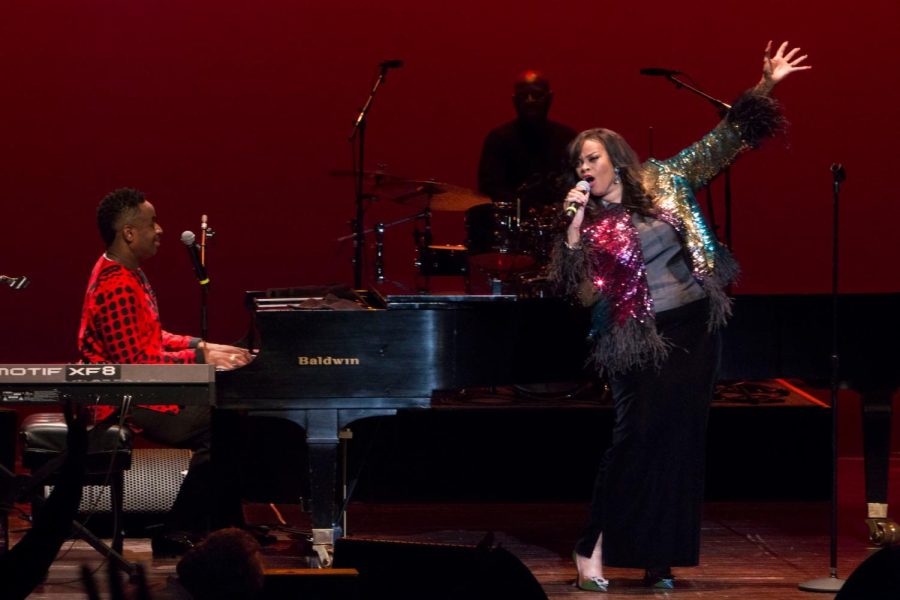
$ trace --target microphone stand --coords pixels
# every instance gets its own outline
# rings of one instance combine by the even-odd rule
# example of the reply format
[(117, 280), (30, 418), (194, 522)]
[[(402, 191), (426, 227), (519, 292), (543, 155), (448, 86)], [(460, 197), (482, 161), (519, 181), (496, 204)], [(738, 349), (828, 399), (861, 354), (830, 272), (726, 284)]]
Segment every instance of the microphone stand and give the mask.
[(357, 152), (357, 161), (355, 166), (356, 200), (356, 216), (354, 224), (354, 289), (362, 289), (362, 267), (364, 244), (364, 204), (365, 196), (363, 192), (364, 182), (364, 161), (365, 135), (367, 116), (372, 106), (378, 90), (385, 80), (387, 72), (391, 66), (388, 61), (380, 65), (380, 70), (372, 89), (365, 103), (359, 112), (348, 140), (352, 144), (358, 137)]
[(698, 89), (678, 79), (672, 74), (666, 74), (665, 78), (674, 84), (678, 88), (683, 88), (707, 100), (720, 111), (720, 115), (731, 109), (731, 105), (713, 97)]
[[(201, 309), (200, 332), (200, 338), (204, 340), (208, 340), (208, 306), (209, 284), (208, 279), (205, 284), (201, 282)], [(205, 271), (206, 265), (206, 252), (207, 240), (212, 238), (215, 233), (208, 225), (208, 220), (207, 215), (203, 214), (201, 218), (200, 257), (200, 262)]]
[[(732, 202), (731, 187), (730, 166), (723, 169), (724, 181), (725, 233), (725, 242), (727, 247), (733, 251), (732, 234), (732, 210), (731, 206)], [(665, 78), (675, 85), (679, 89), (684, 89), (693, 93), (703, 98), (713, 105), (718, 111), (723, 118), (726, 112), (731, 109), (731, 105), (727, 103), (709, 95), (697, 88), (688, 84), (674, 76), (674, 74), (666, 74)], [(710, 217), (714, 232), (719, 228), (714, 219), (711, 196), (708, 196), (708, 204), (710, 211)]]
[(832, 288), (831, 292), (832, 306), (832, 342), (830, 391), (832, 415), (831, 448), (832, 473), (830, 539), (830, 562), (829, 577), (810, 580), (799, 584), (798, 589), (806, 591), (836, 593), (843, 587), (844, 580), (837, 577), (837, 518), (838, 496), (837, 462), (838, 458), (837, 443), (838, 413), (839, 357), (838, 346), (838, 302), (839, 212), (840, 184), (847, 178), (842, 164), (836, 163), (831, 166), (833, 178), (833, 221)]
[(203, 340), (208, 340), (208, 301), (209, 285), (201, 285), (201, 315), (200, 338)]

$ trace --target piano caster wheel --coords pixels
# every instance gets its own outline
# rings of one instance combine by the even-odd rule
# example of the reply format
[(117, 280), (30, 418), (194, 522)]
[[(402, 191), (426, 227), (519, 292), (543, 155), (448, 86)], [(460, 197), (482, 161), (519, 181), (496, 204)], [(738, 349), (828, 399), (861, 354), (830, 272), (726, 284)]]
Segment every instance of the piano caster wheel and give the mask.
[(313, 550), (314, 550), (318, 559), (319, 567), (322, 568), (331, 568), (333, 561), (333, 546), (330, 545), (318, 544), (313, 546)]
[(312, 528), (312, 548), (316, 555), (319, 568), (329, 568), (333, 565), (334, 541), (343, 535), (339, 527), (333, 527), (331, 528)]
[(896, 522), (888, 518), (867, 518), (866, 523), (869, 528), (869, 539), (875, 546), (888, 546), (900, 544), (900, 528)]

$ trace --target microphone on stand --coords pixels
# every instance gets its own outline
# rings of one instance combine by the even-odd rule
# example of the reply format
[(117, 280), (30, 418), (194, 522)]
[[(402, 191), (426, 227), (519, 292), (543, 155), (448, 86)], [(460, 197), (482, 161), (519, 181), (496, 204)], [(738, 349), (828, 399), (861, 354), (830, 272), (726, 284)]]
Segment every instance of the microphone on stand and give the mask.
[(403, 60), (394, 59), (392, 60), (388, 60), (381, 62), (379, 66), (383, 69), (398, 68), (402, 67), (404, 63)]
[(841, 163), (833, 163), (830, 168), (835, 183), (839, 183), (843, 182), (846, 178), (846, 173), (844, 168)]
[(679, 75), (683, 73), (677, 70), (673, 70), (661, 68), (645, 68), (640, 70), (640, 74), (647, 76), (661, 76), (666, 77), (670, 76)]
[(181, 240), (186, 246), (194, 268), (198, 281), (201, 286), (207, 286), (210, 281), (200, 255), (200, 251), (196, 243), (196, 237), (194, 233), (190, 231), (184, 231), (181, 236)]
[[(579, 203), (572, 202), (565, 208), (564, 214), (567, 220), (570, 221), (574, 218), (580, 207)], [(580, 180), (575, 186), (575, 188), (581, 191), (586, 195), (590, 193), (591, 186), (590, 182), (594, 179), (589, 176), (588, 178)]]

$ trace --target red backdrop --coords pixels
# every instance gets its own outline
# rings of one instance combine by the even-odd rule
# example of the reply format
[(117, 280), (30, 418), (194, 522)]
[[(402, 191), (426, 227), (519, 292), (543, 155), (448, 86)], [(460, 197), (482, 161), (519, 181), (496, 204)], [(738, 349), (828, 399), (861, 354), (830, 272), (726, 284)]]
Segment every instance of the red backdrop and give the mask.
[[(621, 131), (646, 158), (651, 126), (656, 156), (667, 157), (705, 132), (718, 119), (710, 105), (660, 79), (638, 76), (639, 67), (658, 66), (683, 70), (712, 95), (730, 99), (757, 80), (765, 41), (788, 39), (810, 53), (814, 70), (791, 77), (778, 91), (792, 124), (788, 137), (743, 158), (733, 170), (734, 248), (745, 269), (739, 293), (827, 292), (830, 288), (831, 162), (844, 162), (848, 175), (842, 202), (842, 289), (859, 292), (898, 291), (897, 202), (890, 184), (898, 125), (900, 55), (895, 39), (900, 7), (896, 0), (800, 3), (766, 0), (747, 2), (483, 2), (361, 1), (137, 0), (7, 0), (0, 25), (0, 196), (3, 205), (0, 273), (28, 275), (34, 282), (26, 291), (0, 290), (3, 339), (0, 362), (45, 362), (73, 359), (82, 294), (91, 266), (102, 249), (94, 222), (94, 206), (107, 191), (126, 185), (144, 190), (155, 204), (166, 235), (159, 255), (145, 266), (160, 298), (164, 326), (173, 331), (197, 333), (199, 296), (178, 234), (198, 228), (200, 213), (207, 213), (218, 234), (210, 251), (212, 337), (221, 341), (238, 338), (247, 325), (240, 298), (244, 289), (326, 282), (351, 282), (350, 245), (337, 243), (354, 211), (352, 182), (327, 173), (351, 167), (350, 127), (383, 59), (403, 58), (405, 67), (391, 72), (370, 115), (366, 165), (385, 164), (388, 173), (473, 187), (481, 139), (490, 128), (512, 117), (511, 82), (526, 67), (547, 73), (556, 91), (552, 117), (579, 129), (601, 125)], [(411, 226), (406, 223), (388, 231), (388, 277), (409, 285), (413, 280)], [(463, 242), (462, 214), (446, 213), (435, 216), (438, 243)], [(412, 210), (381, 201), (369, 213), (369, 223), (405, 217)], [(721, 181), (714, 185), (721, 217)]]

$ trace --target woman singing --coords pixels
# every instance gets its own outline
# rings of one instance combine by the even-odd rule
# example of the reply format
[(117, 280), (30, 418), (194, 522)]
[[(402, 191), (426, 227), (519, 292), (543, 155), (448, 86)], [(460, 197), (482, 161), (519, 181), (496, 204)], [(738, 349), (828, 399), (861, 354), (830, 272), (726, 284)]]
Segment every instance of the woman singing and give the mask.
[(740, 154), (775, 133), (783, 123), (776, 103), (769, 95), (773, 87), (794, 71), (809, 69), (797, 48), (789, 50), (786, 42), (771, 56), (771, 41), (766, 48), (761, 81), (737, 100), (713, 132), (669, 160), (640, 163), (635, 153), (620, 135), (607, 129), (590, 129), (579, 134), (568, 148), (579, 183), (564, 199), (572, 219), (554, 252), (550, 275), (562, 288), (592, 308), (592, 358), (597, 371), (608, 377), (616, 409), (612, 443), (604, 455), (595, 484), (588, 525), (575, 546), (576, 585), (583, 590), (606, 592), (609, 581), (603, 577), (603, 565), (644, 568), (646, 585), (667, 590), (673, 587), (672, 566), (697, 566), (699, 558), (706, 425), (719, 356), (718, 330), (730, 314), (730, 301), (723, 290), (737, 275), (737, 266), (727, 249), (718, 243), (704, 220), (694, 194)]

